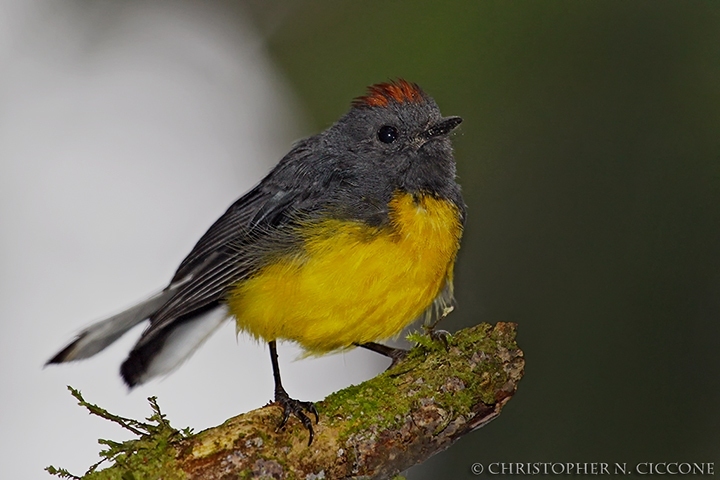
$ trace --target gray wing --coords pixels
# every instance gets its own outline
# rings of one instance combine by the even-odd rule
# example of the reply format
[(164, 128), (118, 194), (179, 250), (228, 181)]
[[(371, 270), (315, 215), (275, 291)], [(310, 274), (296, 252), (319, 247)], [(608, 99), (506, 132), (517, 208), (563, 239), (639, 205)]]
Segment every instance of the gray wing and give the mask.
[[(224, 301), (231, 288), (237, 283), (258, 270), (266, 260), (268, 252), (289, 249), (298, 241), (292, 225), (292, 207), (276, 202), (271, 195), (262, 203), (257, 201), (256, 193), (250, 192), (248, 198), (244, 197), (226, 212), (200, 241), (180, 270), (183, 274), (172, 285), (181, 285), (177, 290), (150, 318), (150, 323), (120, 368), (125, 383), (132, 387), (158, 375), (169, 373), (191, 355), (228, 317), (227, 308)], [(253, 226), (252, 221), (263, 209), (273, 213), (278, 223), (272, 227), (265, 220)], [(254, 200), (245, 204), (246, 199)]]
[(266, 263), (268, 258), (298, 249), (301, 241), (296, 228), (298, 219), (306, 219), (323, 211), (323, 203), (334, 176), (318, 177), (316, 171), (307, 171), (306, 162), (300, 161), (307, 153), (300, 144), (261, 183), (233, 204), (209, 229), (178, 268), (171, 285), (179, 285), (175, 293), (151, 316), (149, 325), (121, 367), (121, 373), (127, 384), (133, 386), (161, 373), (166, 373), (187, 358), (212, 332), (220, 322), (219, 316), (211, 313), (224, 307), (226, 296), (234, 285), (256, 272)]

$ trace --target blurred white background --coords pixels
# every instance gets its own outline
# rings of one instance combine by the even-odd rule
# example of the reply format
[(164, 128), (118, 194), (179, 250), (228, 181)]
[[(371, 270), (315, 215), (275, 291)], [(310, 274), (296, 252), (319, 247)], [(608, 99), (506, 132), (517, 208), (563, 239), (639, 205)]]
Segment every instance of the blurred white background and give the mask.
[[(174, 426), (202, 430), (240, 413), (263, 405), (272, 398), (271, 369), (266, 346), (236, 335), (230, 322), (173, 375), (128, 392), (118, 376), (119, 365), (142, 330), (138, 327), (106, 351), (85, 362), (42, 368), (43, 364), (86, 325), (124, 308), (166, 285), (180, 261), (209, 226), (238, 197), (262, 177), (299, 136), (300, 114), (289, 89), (264, 53), (262, 40), (236, 16), (204, 3), (169, 3), (0, 0), (0, 371), (1, 398), (0, 409), (0, 460), (4, 478), (48, 478), (43, 468), (53, 463), (79, 475), (98, 458), (97, 438), (125, 439), (129, 436), (117, 426), (91, 416), (76, 405), (64, 386), (80, 388), (86, 399), (120, 415), (141, 419), (151, 413), (145, 398), (155, 394)], [(372, 376), (388, 363), (367, 351), (296, 361), (300, 351), (292, 345), (280, 345), (281, 367), (286, 388), (296, 399), (319, 400), (332, 391)]]

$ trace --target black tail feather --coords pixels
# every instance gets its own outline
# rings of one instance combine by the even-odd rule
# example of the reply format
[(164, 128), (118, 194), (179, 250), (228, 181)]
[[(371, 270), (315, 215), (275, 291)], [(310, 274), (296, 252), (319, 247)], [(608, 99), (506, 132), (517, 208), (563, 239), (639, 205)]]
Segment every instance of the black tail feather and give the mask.
[[(202, 344), (227, 317), (226, 308), (216, 316), (210, 315), (220, 307), (220, 302), (213, 302), (193, 312), (168, 323), (162, 329), (153, 329), (151, 324), (121, 365), (120, 372), (125, 383), (131, 388), (143, 383), (156, 375), (168, 373), (190, 356), (200, 344)], [(161, 366), (153, 364), (165, 355), (165, 364)], [(167, 351), (176, 348), (177, 354)]]

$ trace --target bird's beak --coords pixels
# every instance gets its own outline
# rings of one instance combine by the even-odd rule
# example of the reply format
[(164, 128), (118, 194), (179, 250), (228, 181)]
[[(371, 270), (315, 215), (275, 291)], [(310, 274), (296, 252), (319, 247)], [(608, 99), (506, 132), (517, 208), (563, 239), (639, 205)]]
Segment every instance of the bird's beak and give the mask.
[(423, 133), (423, 137), (428, 140), (437, 137), (446, 135), (456, 128), (459, 124), (463, 121), (461, 117), (455, 116), (444, 118), (432, 125), (426, 130)]

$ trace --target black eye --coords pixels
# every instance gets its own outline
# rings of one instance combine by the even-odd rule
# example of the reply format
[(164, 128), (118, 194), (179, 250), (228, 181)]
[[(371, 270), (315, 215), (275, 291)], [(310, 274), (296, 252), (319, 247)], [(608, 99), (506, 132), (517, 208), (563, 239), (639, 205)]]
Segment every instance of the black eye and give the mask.
[(396, 128), (392, 126), (386, 125), (381, 127), (378, 131), (378, 138), (381, 142), (389, 144), (395, 141), (398, 136), (398, 132)]

